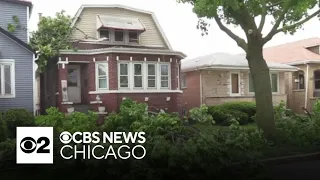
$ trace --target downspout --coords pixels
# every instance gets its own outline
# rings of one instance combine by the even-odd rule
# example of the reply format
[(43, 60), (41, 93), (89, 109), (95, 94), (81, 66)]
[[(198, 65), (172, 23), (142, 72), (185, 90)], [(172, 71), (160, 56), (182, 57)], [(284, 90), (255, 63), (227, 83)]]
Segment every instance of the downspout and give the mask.
[(307, 110), (307, 105), (308, 95), (309, 81), (309, 65), (310, 64), (306, 63), (307, 67), (306, 76), (305, 80), (306, 79), (305, 95), (305, 107)]
[(34, 96), (33, 94), (34, 98), (33, 97), (34, 104), (33, 102), (34, 110), (34, 115), (37, 115), (37, 111), (39, 110), (39, 107), (37, 107), (39, 103), (38, 100), (39, 100), (38, 91), (38, 82), (36, 76), (38, 67), (36, 63), (36, 62), (39, 58), (39, 51), (36, 51), (36, 54), (33, 55), (33, 82), (34, 80), (33, 84), (33, 88), (34, 92), (33, 90)]
[(202, 72), (200, 69), (199, 73), (200, 71), (200, 105), (204, 104), (203, 103), (203, 92), (202, 79)]

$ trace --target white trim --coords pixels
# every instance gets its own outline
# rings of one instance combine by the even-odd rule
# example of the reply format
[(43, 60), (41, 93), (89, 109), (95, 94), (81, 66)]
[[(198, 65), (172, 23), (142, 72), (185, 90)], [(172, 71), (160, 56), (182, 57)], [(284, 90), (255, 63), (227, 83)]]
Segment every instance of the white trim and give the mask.
[(66, 105), (72, 105), (74, 103), (72, 102), (64, 101), (66, 102), (62, 102), (61, 104)]
[[(129, 62), (123, 61), (125, 62), (121, 61), (120, 62), (119, 61), (117, 65), (118, 71), (118, 77), (117, 75), (118, 81), (118, 89), (129, 89), (130, 87), (131, 82), (130, 77), (129, 75), (131, 71), (130, 70), (130, 66)], [(126, 64), (127, 66), (127, 73), (126, 77), (127, 75), (128, 81), (128, 86), (126, 87), (121, 87), (120, 85), (120, 65), (122, 64)], [(121, 76), (125, 76), (126, 75), (121, 75)]]
[[(138, 62), (133, 62), (132, 65), (132, 75), (133, 89), (144, 89), (145, 85), (144, 78), (145, 80), (145, 72), (144, 74), (145, 70), (144, 65), (146, 63)], [(142, 83), (142, 87), (137, 87), (136, 88), (134, 79), (136, 75), (138, 77), (140, 76), (141, 78)], [(135, 65), (141, 65), (141, 75), (138, 75), (135, 74)]]
[(90, 101), (90, 104), (102, 104), (102, 101)]
[(148, 54), (155, 55), (153, 54), (164, 55), (174, 55), (178, 56), (182, 58), (185, 58), (186, 56), (184, 53), (177, 51), (166, 50), (152, 49), (131, 48), (130, 48), (103, 48), (99, 49), (83, 50), (74, 51), (72, 50), (60, 50), (60, 52), (59, 53), (63, 55), (93, 55), (111, 53), (120, 53), (139, 54)]
[(200, 77), (198, 78), (200, 78), (199, 83), (200, 81), (200, 105), (204, 104), (203, 103), (203, 92), (202, 79), (202, 71), (198, 72), (200, 73)]
[[(211, 70), (209, 69), (213, 70), (217, 69), (218, 71), (218, 69), (231, 70), (250, 70), (249, 67), (237, 66), (209, 66), (211, 67), (192, 68), (186, 69), (182, 69), (181, 72), (189, 72), (199, 70)], [(290, 69), (291, 68), (273, 68), (269, 67), (269, 70), (272, 71), (276, 71), (293, 72), (298, 71), (300, 68), (295, 67)]]
[[(30, 18), (30, 11), (29, 6), (25, 6), (27, 7), (27, 26)], [(28, 29), (27, 27), (27, 41), (29, 44), (30, 40), (29, 27)]]
[(130, 7), (122, 5), (117, 4), (113, 5), (102, 5), (86, 4), (88, 5), (83, 5), (79, 8), (71, 25), (71, 27), (74, 27), (84, 8), (121, 8), (133, 11), (142, 13), (151, 15), (152, 18), (155, 24), (167, 46), (171, 51), (172, 49), (171, 45), (169, 42), (155, 15), (154, 12), (147, 11)]
[(302, 60), (293, 62), (285, 63), (288, 65), (298, 65), (312, 63), (316, 63), (314, 64), (320, 63), (320, 59), (315, 59), (313, 60)]
[(38, 59), (35, 56), (35, 54), (33, 54), (33, 59), (32, 63), (33, 67), (32, 69), (33, 73), (33, 109), (34, 115), (36, 115), (38, 108), (37, 109), (39, 97), (38, 96), (38, 86), (36, 74), (37, 67), (38, 67), (35, 61)]
[[(161, 62), (158, 63), (159, 69), (158, 67), (159, 73), (159, 79), (158, 84), (159, 82), (159, 88), (162, 89), (170, 89), (172, 88), (171, 83), (171, 77), (172, 79), (171, 72), (171, 63)], [(168, 67), (168, 75), (162, 75), (164, 76), (168, 76), (168, 87), (162, 87), (161, 84), (161, 76), (162, 78), (161, 69), (161, 65), (167, 65)]]
[[(98, 61), (100, 62), (95, 62), (95, 79), (96, 89), (97, 91), (100, 90), (98, 91), (103, 90), (108, 90), (109, 88), (109, 68), (108, 63), (103, 61)], [(107, 65), (106, 66), (106, 82), (107, 88), (99, 88), (99, 77), (98, 72), (99, 74), (98, 68), (99, 64)]]
[(179, 90), (107, 90), (103, 91), (89, 91), (89, 94), (100, 94), (117, 93), (183, 93), (183, 91)]
[(270, 76), (271, 88), (271, 92), (272, 90), (272, 74), (276, 74), (277, 76), (277, 92), (272, 92), (273, 95), (274, 94), (280, 94), (280, 76), (279, 72), (270, 72)]
[(4, 76), (4, 66), (2, 65), (10, 65), (11, 85), (11, 94), (9, 95), (2, 94), (5, 92), (5, 80), (3, 79), (1, 81), (1, 87), (0, 94), (0, 98), (14, 98), (16, 97), (15, 84), (15, 60), (13, 59), (0, 59), (1, 77), (2, 78), (6, 78)]
[[(158, 87), (158, 83), (159, 79), (158, 81), (159, 77), (158, 79), (159, 75), (157, 70), (158, 68), (157, 63), (153, 63), (150, 62), (146, 63), (146, 70), (145, 72), (146, 76), (145, 80), (146, 78), (146, 89), (157, 89)], [(149, 76), (154, 76), (155, 78), (155, 87), (149, 87)], [(155, 75), (149, 75), (148, 72), (149, 72), (148, 69), (148, 65), (154, 65), (155, 71)]]
[[(229, 95), (232, 96), (241, 96), (241, 82), (240, 84), (241, 79), (240, 75), (241, 75), (239, 71), (230, 71), (229, 73), (230, 83), (229, 81), (230, 85), (229, 90)], [(238, 76), (238, 93), (232, 93), (232, 74), (237, 74)]]

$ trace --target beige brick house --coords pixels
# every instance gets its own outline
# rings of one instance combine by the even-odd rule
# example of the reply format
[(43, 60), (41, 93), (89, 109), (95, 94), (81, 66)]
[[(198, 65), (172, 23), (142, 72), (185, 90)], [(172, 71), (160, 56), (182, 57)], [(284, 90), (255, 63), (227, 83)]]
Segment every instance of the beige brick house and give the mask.
[(276, 62), (294, 66), (300, 69), (299, 71), (293, 72), (289, 72), (285, 73), (285, 78), (286, 94), (288, 94), (288, 107), (292, 109), (296, 112), (303, 112), (302, 106), (310, 110), (312, 110), (313, 103), (320, 97), (320, 38), (316, 37), (302, 40), (279, 45), (267, 48), (264, 49), (264, 57), (267, 62)]
[[(250, 72), (246, 58), (242, 55), (233, 55), (225, 53), (216, 53), (196, 58), (183, 60), (181, 61), (181, 72), (183, 95), (182, 101), (186, 103), (187, 109), (199, 106), (202, 104), (213, 105), (231, 101), (254, 101), (254, 94)], [(287, 97), (285, 83), (285, 73), (288, 72), (297, 71), (298, 68), (280, 63), (268, 62), (268, 64), (270, 71), (270, 76), (272, 85), (273, 101), (275, 105), (282, 101), (287, 102)]]

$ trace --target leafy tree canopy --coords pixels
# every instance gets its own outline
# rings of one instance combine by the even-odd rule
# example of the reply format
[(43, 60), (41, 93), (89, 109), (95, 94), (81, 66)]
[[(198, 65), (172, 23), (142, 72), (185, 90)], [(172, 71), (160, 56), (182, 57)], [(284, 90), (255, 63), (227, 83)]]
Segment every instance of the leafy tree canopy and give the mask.
[[(198, 15), (199, 19), (198, 27), (206, 33), (207, 33), (207, 27), (208, 23), (206, 23), (205, 19), (215, 19), (220, 29), (226, 32), (229, 36), (235, 40), (242, 49), (247, 50), (246, 42), (241, 38), (234, 34), (222, 24), (222, 20), (227, 24), (239, 25), (244, 30), (247, 35), (251, 33), (261, 33), (265, 23), (266, 23), (266, 17), (269, 16), (273, 18), (273, 27), (267, 35), (263, 37), (262, 42), (264, 44), (268, 42), (274, 35), (280, 32), (288, 33), (294, 33), (304, 23), (320, 13), (320, 0), (178, 0), (178, 2), (189, 3), (194, 6), (193, 11)], [(255, 17), (260, 17), (260, 23), (255, 22)], [(310, 10), (315, 12), (310, 14)]]
[(45, 68), (49, 60), (58, 55), (60, 49), (71, 49), (72, 47), (70, 42), (72, 29), (71, 25), (72, 21), (71, 17), (65, 14), (65, 11), (57, 12), (55, 17), (41, 17), (39, 22), (37, 31), (31, 33), (31, 37), (30, 44), (32, 48), (39, 52), (39, 58), (37, 61), (38, 66), (40, 71), (44, 71)]

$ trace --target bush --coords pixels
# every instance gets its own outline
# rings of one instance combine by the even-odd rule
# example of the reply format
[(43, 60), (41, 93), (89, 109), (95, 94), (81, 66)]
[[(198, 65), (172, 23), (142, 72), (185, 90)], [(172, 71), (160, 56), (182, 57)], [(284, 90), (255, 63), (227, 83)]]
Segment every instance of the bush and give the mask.
[(4, 118), (7, 125), (8, 135), (9, 138), (15, 138), (16, 136), (16, 127), (30, 126), (34, 126), (34, 119), (33, 114), (25, 109), (11, 109), (6, 112), (5, 113)]
[(226, 120), (230, 119), (230, 115), (223, 110), (223, 109), (216, 106), (212, 106), (208, 108), (208, 112), (213, 118), (216, 123), (217, 124), (221, 124), (223, 122), (228, 121)]
[(227, 108), (223, 108), (218, 105), (219, 106), (211, 106), (208, 111), (211, 116), (212, 116), (216, 123), (224, 126), (228, 126), (232, 124), (231, 123), (230, 121), (233, 119), (239, 122), (240, 125), (244, 125), (248, 124), (249, 121), (247, 120), (249, 119), (248, 114), (245, 113), (238, 110), (229, 109)]
[(255, 103), (251, 102), (228, 102), (224, 103), (217, 106), (223, 109), (234, 110), (240, 111), (247, 114), (248, 116), (248, 120), (249, 122), (253, 122), (254, 121), (251, 117), (255, 115), (256, 113), (256, 107)]
[(248, 114), (245, 113), (240, 111), (235, 110), (231, 110), (229, 113), (238, 121), (240, 125), (244, 125), (248, 124), (249, 120), (248, 122), (249, 119)]
[(6, 140), (7, 140), (7, 127), (5, 122), (2, 116), (2, 114), (0, 114), (0, 143)]
[(199, 107), (194, 108), (189, 111), (190, 117), (192, 119), (197, 121), (201, 123), (205, 123), (214, 124), (215, 122), (213, 118), (209, 113), (208, 111), (208, 107), (206, 105), (202, 105), (198, 108)]

